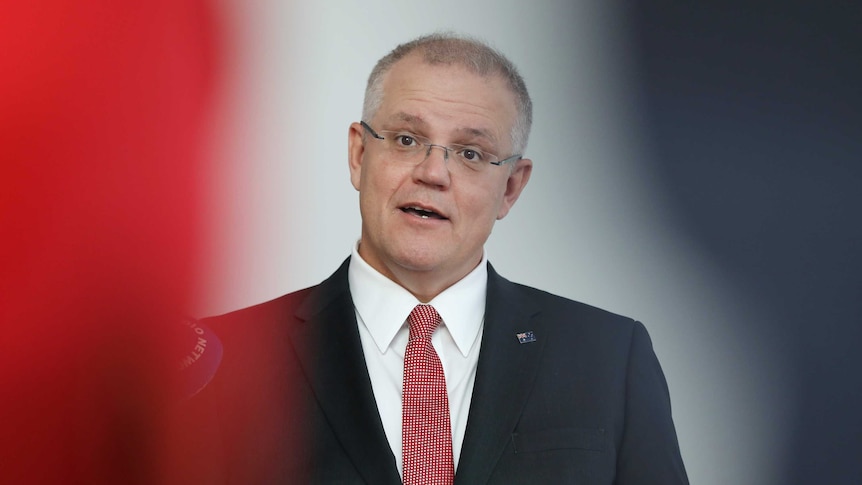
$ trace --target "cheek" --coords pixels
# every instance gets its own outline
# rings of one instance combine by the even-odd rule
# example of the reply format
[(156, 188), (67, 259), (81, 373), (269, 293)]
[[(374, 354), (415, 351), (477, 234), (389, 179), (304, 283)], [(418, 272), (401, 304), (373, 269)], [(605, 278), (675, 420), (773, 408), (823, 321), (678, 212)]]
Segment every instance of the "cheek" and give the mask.
[(392, 198), (397, 191), (399, 184), (398, 174), (391, 171), (377, 170), (373, 170), (369, 168), (363, 172), (360, 187), (360, 203), (363, 213), (364, 218), (368, 211), (377, 212), (387, 212)]
[(489, 189), (478, 191), (467, 198), (462, 199), (463, 203), (458, 205), (461, 207), (461, 213), (467, 224), (467, 230), (473, 233), (482, 233), (489, 232), (497, 218), (502, 202), (502, 192)]
[(483, 214), (487, 215), (490, 219), (495, 220), (498, 213), (503, 202), (503, 198), (505, 191), (505, 187), (502, 182), (498, 183), (490, 184), (481, 190), (481, 195), (477, 196), (475, 202), (477, 205), (482, 207)]

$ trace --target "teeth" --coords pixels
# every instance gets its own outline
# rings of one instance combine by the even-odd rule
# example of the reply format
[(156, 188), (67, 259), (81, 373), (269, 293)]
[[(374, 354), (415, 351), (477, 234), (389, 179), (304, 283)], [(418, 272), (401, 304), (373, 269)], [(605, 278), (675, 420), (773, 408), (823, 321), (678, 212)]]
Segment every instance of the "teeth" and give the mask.
[(432, 210), (425, 209), (417, 206), (407, 206), (401, 210), (409, 211), (413, 213), (421, 218), (426, 219), (430, 218), (437, 214)]

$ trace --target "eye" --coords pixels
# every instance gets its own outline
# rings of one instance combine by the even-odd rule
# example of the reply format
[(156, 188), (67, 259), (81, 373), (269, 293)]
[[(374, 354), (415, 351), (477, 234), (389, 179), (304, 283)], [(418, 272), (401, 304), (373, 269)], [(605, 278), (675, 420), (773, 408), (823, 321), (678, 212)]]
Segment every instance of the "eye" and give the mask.
[(464, 148), (459, 151), (459, 155), (466, 161), (473, 162), (479, 162), (483, 161), (484, 157), (482, 152), (478, 150), (469, 148)]
[(395, 142), (398, 147), (414, 147), (418, 145), (417, 140), (412, 135), (408, 134), (398, 134), (393, 137)]

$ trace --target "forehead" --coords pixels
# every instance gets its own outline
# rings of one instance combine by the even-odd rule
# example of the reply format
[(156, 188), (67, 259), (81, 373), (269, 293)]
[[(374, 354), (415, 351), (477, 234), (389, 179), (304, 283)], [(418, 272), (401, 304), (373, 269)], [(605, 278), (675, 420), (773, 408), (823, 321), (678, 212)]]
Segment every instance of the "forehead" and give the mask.
[(384, 122), (401, 122), (436, 130), (455, 131), (477, 135), (485, 134), (499, 143), (510, 143), (511, 130), (517, 113), (516, 97), (502, 76), (497, 74), (480, 75), (459, 64), (430, 64), (424, 61), (420, 54), (411, 54), (397, 62), (384, 76), (382, 101), (375, 118)]

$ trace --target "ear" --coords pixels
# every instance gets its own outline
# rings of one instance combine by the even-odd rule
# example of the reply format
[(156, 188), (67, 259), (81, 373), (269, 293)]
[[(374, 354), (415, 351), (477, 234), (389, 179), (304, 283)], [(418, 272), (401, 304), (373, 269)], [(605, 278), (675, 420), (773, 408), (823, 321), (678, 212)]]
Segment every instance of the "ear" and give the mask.
[(514, 167), (511, 171), (506, 182), (506, 186), (502, 201), (497, 216), (498, 220), (503, 219), (517, 200), (530, 178), (532, 167), (532, 161), (529, 159), (521, 159), (516, 161)]
[(357, 192), (360, 188), (363, 156), (364, 154), (364, 145), (363, 140), (364, 130), (359, 123), (354, 122), (350, 125), (348, 137), (348, 160), (351, 182)]

